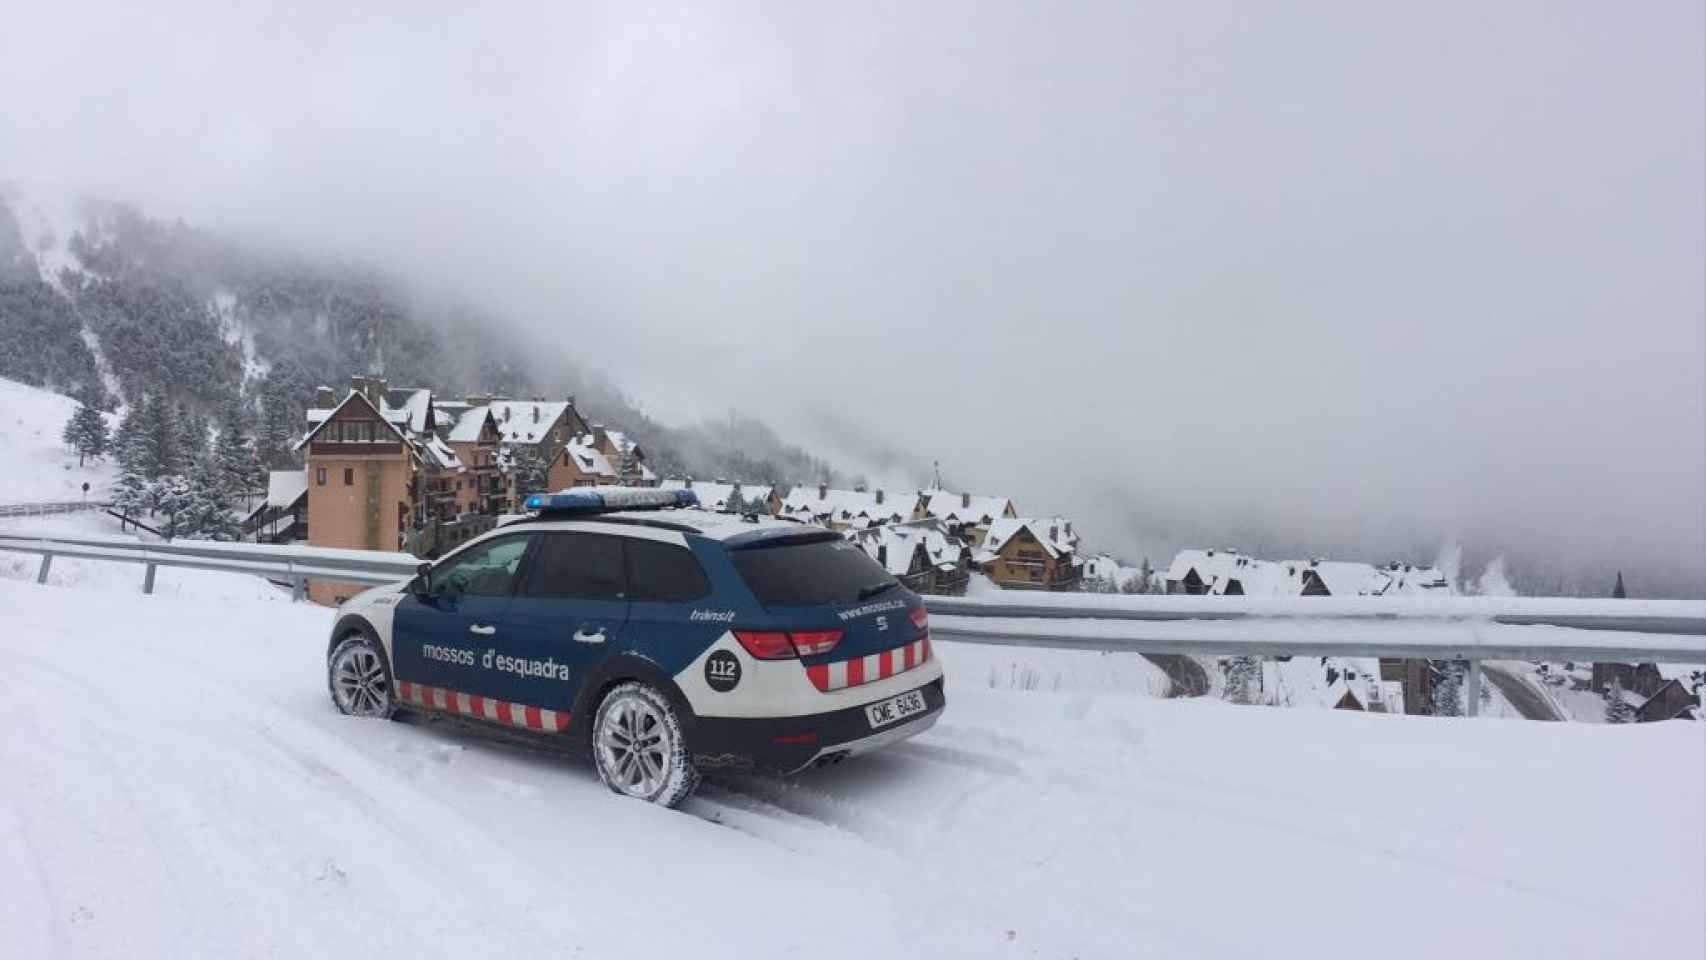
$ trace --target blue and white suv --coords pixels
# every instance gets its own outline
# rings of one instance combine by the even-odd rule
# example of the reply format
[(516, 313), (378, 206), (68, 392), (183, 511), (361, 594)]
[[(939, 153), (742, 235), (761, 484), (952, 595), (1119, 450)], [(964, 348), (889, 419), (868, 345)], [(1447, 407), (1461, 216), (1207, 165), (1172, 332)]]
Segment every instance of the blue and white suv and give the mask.
[(702, 770), (721, 767), (793, 773), (917, 735), (935, 723), (945, 706), (942, 670), (931, 649), (923, 603), (853, 544), (827, 530), (791, 522), (677, 509), (694, 503), (692, 492), (594, 488), (530, 499), (535, 515), (504, 525), (421, 570), (407, 583), (365, 591), (341, 606), (329, 644), (328, 681), (333, 701), (346, 714), (385, 718), (400, 709), (448, 713), (591, 749), (600, 778), (618, 793), (674, 806), (693, 790)]

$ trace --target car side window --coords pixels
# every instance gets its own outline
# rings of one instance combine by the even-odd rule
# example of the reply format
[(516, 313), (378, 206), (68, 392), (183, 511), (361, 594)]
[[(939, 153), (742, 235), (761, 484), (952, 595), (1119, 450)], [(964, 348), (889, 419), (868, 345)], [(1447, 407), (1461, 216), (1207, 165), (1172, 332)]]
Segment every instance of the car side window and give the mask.
[(627, 543), (628, 598), (637, 601), (686, 602), (701, 598), (710, 592), (710, 585), (700, 565), (689, 548), (646, 540), (634, 539)]
[(624, 598), (623, 555), (623, 540), (613, 536), (585, 533), (543, 533), (540, 548), (532, 559), (520, 593), (524, 597), (538, 599), (581, 599), (618, 600)]
[(519, 569), (531, 536), (508, 536), (472, 547), (433, 569), (431, 577), (431, 593), (436, 596), (459, 595), (490, 597), (509, 596), (513, 591)]

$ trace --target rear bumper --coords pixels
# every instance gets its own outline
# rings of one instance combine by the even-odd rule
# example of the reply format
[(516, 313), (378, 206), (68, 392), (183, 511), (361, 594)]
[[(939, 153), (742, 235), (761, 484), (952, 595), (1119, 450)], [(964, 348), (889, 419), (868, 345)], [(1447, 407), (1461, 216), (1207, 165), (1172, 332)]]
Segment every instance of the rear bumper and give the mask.
[(763, 718), (696, 718), (688, 735), (696, 765), (703, 769), (735, 769), (787, 774), (882, 747), (924, 732), (938, 720), (945, 707), (944, 685), (941, 677), (915, 689), (923, 694), (927, 711), (904, 722), (872, 730), (864, 705), (801, 717)]

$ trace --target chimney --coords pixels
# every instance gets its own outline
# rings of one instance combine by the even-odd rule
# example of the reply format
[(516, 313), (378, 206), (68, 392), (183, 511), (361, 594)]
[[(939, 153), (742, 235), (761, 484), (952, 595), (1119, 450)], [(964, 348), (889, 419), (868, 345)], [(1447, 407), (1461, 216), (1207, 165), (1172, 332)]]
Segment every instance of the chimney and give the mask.
[(336, 405), (337, 399), (334, 391), (328, 386), (321, 385), (316, 388), (316, 396), (315, 407), (322, 409), (330, 409)]
[(502, 422), (508, 423), (511, 418), (512, 408), (507, 405), (503, 410)]
[(818, 486), (818, 498), (820, 501), (826, 499), (827, 495), (827, 482), (821, 482)]
[(888, 548), (886, 544), (879, 544), (878, 551), (877, 562), (886, 569), (887, 565)]
[(1065, 521), (1064, 528), (1069, 539), (1072, 537), (1073, 533), (1071, 521)]
[(1049, 538), (1051, 542), (1058, 540), (1059, 526), (1051, 524), (1049, 528)]
[(365, 376), (357, 375), (351, 377), (351, 391), (360, 392), (376, 410), (382, 410), (387, 383), (386, 379), (377, 375), (371, 375)]
[(877, 488), (875, 491), (875, 503), (878, 505), (883, 505), (885, 495), (883, 488)]
[(969, 492), (963, 492), (961, 496), (961, 502), (962, 509), (969, 509), (970, 501), (970, 496)]
[(531, 407), (532, 418), (532, 422), (538, 423), (540, 416), (539, 408), (537, 404)]

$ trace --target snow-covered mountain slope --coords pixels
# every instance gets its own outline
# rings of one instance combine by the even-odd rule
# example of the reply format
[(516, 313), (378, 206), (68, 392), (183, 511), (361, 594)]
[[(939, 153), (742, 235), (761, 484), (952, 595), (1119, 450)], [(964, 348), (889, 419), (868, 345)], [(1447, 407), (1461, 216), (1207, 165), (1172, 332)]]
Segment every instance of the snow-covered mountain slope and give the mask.
[[(81, 483), (90, 482), (90, 498), (105, 497), (117, 474), (110, 460), (89, 461), (80, 469), (76, 455), (65, 446), (60, 437), (77, 404), (70, 397), (0, 378), (0, 504), (76, 500), (82, 496)], [(116, 419), (109, 416), (109, 427), (116, 427)]]
[(583, 762), (521, 750), (446, 724), (349, 720), (334, 713), (324, 688), (324, 645), (334, 612), (305, 605), (222, 602), (0, 582), (0, 663), (0, 955), (293, 956), (340, 952), (355, 934), (412, 955), (647, 957), (1309, 957), (1348, 948), (1389, 958), (1433, 957), (1469, 942), (1472, 956), (1699, 956), (1706, 947), (1706, 728), (1695, 723), (1609, 727), (1276, 710), (1114, 693), (989, 688), (966, 648), (942, 642), (951, 699), (944, 721), (920, 739), (791, 781), (713, 781), (679, 813), (614, 797)]

